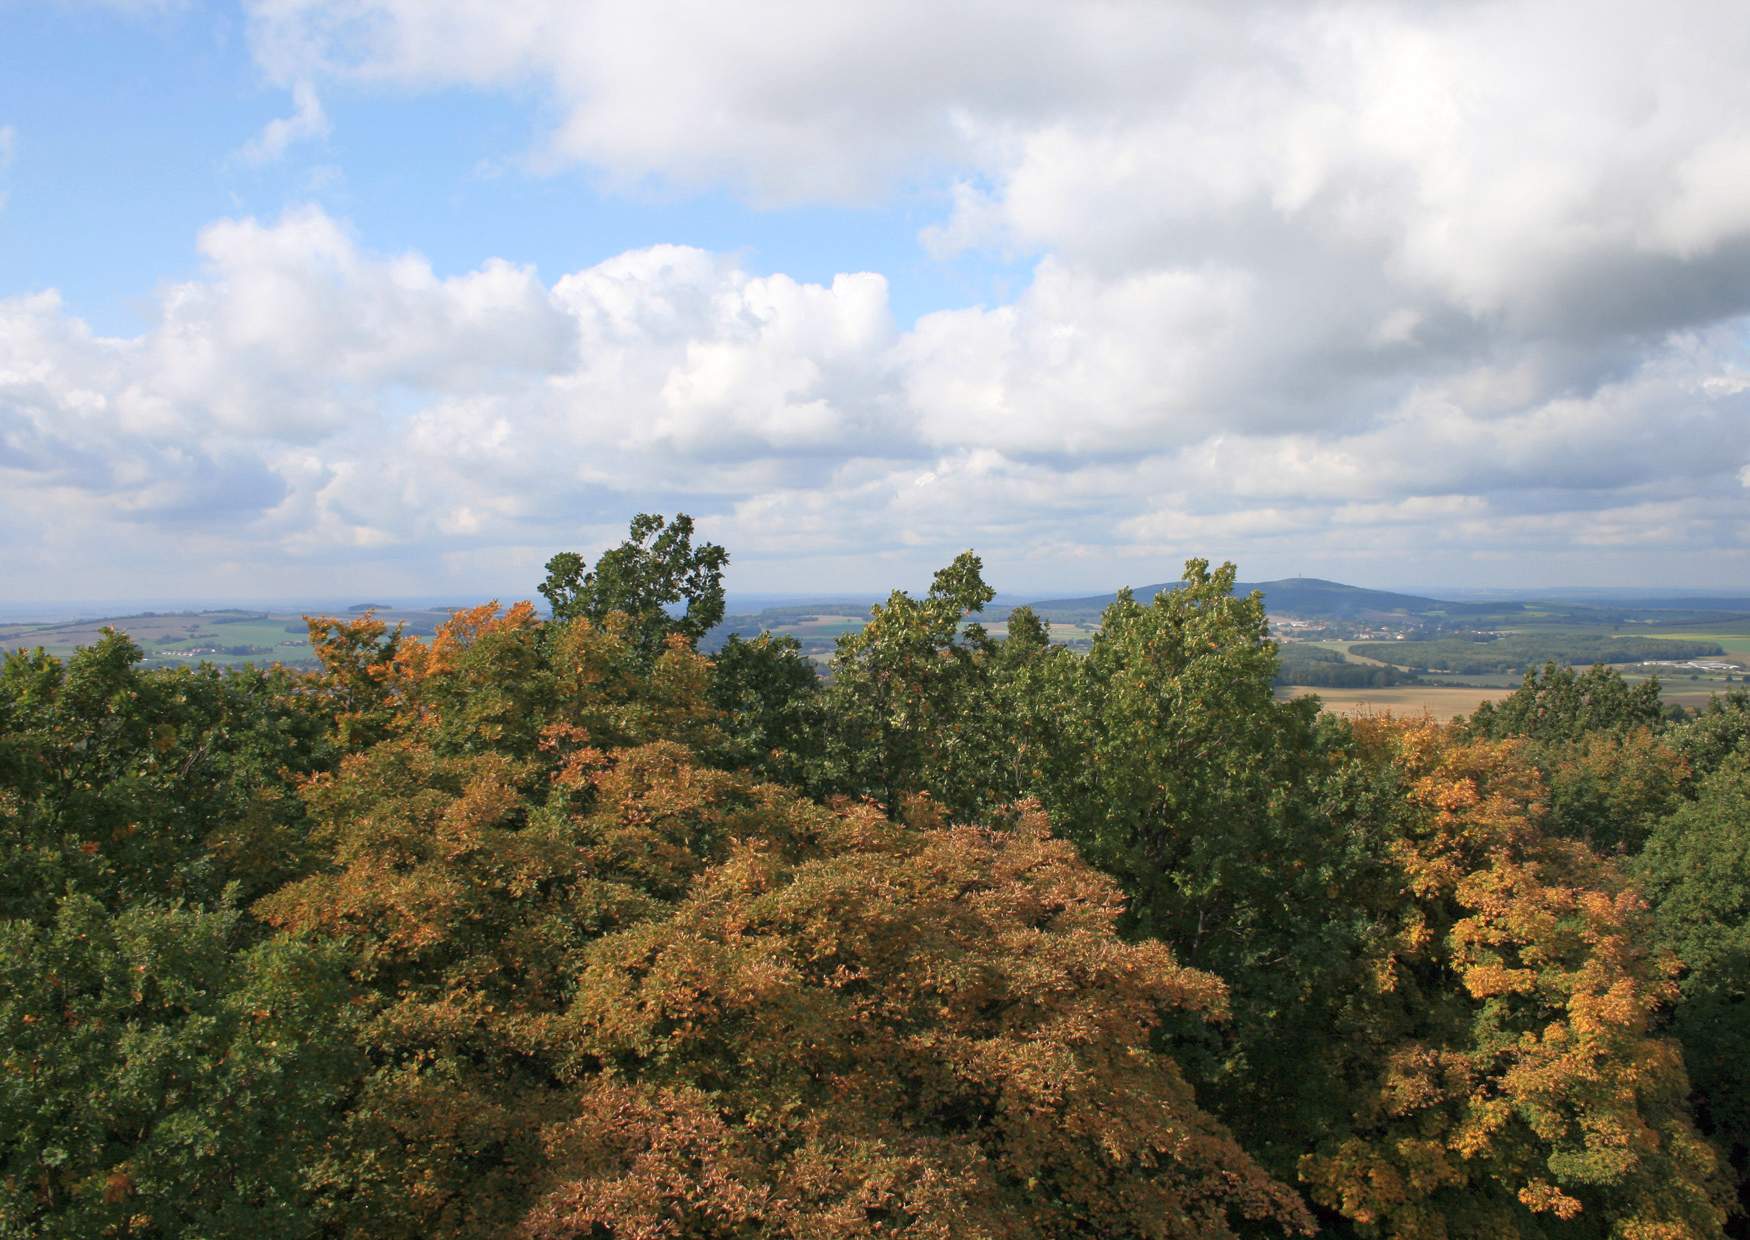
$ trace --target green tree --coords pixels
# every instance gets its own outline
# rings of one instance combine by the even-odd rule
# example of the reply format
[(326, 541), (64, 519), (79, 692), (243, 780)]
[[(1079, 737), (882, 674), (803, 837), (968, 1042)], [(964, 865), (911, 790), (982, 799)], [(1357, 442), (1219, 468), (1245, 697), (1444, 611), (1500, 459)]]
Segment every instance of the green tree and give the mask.
[(338, 757), (334, 703), (307, 678), (280, 668), (142, 670), (138, 646), (111, 631), (64, 662), (39, 653), (10, 655), (0, 669), (0, 1194), (0, 1235), (314, 1235), (320, 1226), (318, 1203), (302, 1177), (318, 1159), (352, 1071), (343, 1025), (344, 979), (333, 953), (275, 940), (238, 906), (314, 864), (299, 782)]
[(279, 669), (140, 669), (140, 649), (123, 634), (111, 632), (64, 663), (39, 652), (7, 655), (0, 673), (0, 917), (46, 921), (63, 892), (78, 889), (114, 910), (137, 898), (177, 898), (210, 905), (229, 882), (239, 883), (244, 897), (266, 891), (305, 864), (306, 817), (294, 789), (299, 778), (330, 765), (337, 756), (327, 707), (298, 675)]
[(113, 914), (89, 895), (71, 894), (57, 900), (49, 922), (0, 921), (0, 1236), (78, 1239), (105, 1235), (313, 1237), (323, 1233), (324, 1217), (309, 1174), (326, 1155), (359, 1065), (346, 1024), (348, 988), (340, 952), (283, 939), (246, 946), (252, 936), (242, 913), (226, 904), (205, 911), (182, 903), (137, 902)]
[(1740, 1209), (1750, 1213), (1750, 755), (1738, 750), (1699, 783), (1693, 798), (1654, 828), (1634, 871), (1653, 905), (1659, 944), (1675, 954), (1685, 965), (1672, 1027), (1684, 1049), (1684, 1058), (1698, 1094), (1702, 1123), (1728, 1153), (1737, 1172)]
[[(693, 546), (694, 519), (683, 513), (668, 521), (660, 515), (640, 514), (631, 521), (628, 540), (602, 555), (592, 570), (576, 552), (559, 553), (547, 562), (547, 577), (539, 588), (558, 622), (586, 618), (599, 625), (614, 611), (627, 616), (629, 641), (648, 659), (655, 659), (672, 633), (694, 644), (723, 618), (725, 603), (722, 580), (729, 554), (719, 545), (708, 542)], [(684, 600), (686, 607), (678, 617), (670, 610)]]
[(1472, 734), (1498, 739), (1515, 735), (1541, 741), (1573, 741), (1593, 732), (1624, 732), (1639, 727), (1656, 728), (1663, 722), (1664, 712), (1656, 677), (1632, 687), (1615, 668), (1598, 663), (1581, 672), (1551, 661), (1540, 670), (1527, 671), (1519, 689), (1498, 703), (1482, 703), (1465, 725)]
[(1734, 753), (1750, 752), (1750, 689), (1739, 687), (1710, 697), (1708, 704), (1696, 717), (1671, 730), (1669, 739), (1699, 776), (1716, 770)]
[(802, 654), (796, 638), (763, 633), (750, 641), (733, 634), (712, 659), (711, 702), (722, 712), (729, 743), (723, 758), (728, 765), (753, 770), (796, 787), (811, 787), (819, 782), (825, 727), (820, 676)]
[(1188, 1028), (1180, 1055), (1204, 1096), (1276, 1174), (1292, 1177), (1308, 1143), (1346, 1123), (1351, 1101), (1342, 1089), (1347, 1050), (1330, 1035), (1365, 982), (1365, 960), (1390, 877), (1379, 806), (1396, 802), (1341, 756), (1349, 737), (1342, 725), (1315, 728), (1316, 700), (1277, 703), (1273, 689), (1276, 662), (1260, 596), (1234, 597), (1234, 568), (1193, 560), (1186, 565), (1184, 588), (1160, 594), (1146, 607), (1124, 591), (1107, 611), (1089, 656), (1054, 655), (1031, 662), (1022, 712), (1030, 780), (1056, 826), (1091, 862), (1116, 878), (1130, 899), (1124, 925), (1132, 936), (1160, 938), (1189, 963), (1221, 975), (1232, 984), (1233, 1022), (1218, 1032)]
[(1673, 808), (1688, 781), (1689, 767), (1664, 732), (1664, 710), (1655, 679), (1632, 685), (1613, 668), (1597, 664), (1583, 672), (1551, 662), (1539, 671), (1528, 672), (1520, 688), (1499, 703), (1483, 703), (1459, 728), (1469, 735), (1495, 739), (1520, 738), (1528, 743), (1527, 752), (1543, 772), (1552, 810), (1543, 828), (1608, 853), (1637, 853), (1651, 825)]
[(920, 600), (895, 590), (884, 605), (875, 605), (864, 628), (839, 638), (827, 698), (829, 729), (828, 755), (834, 784), (843, 792), (871, 796), (892, 807), (904, 797), (933, 789), (958, 811), (977, 798), (978, 772), (992, 746), (974, 732), (981, 715), (968, 701), (978, 692), (992, 644), (982, 625), (962, 626), (966, 617), (980, 612), (995, 594), (983, 581), (981, 560), (969, 550), (935, 574), (928, 594)]
[(1234, 598), (1232, 564), (1211, 572), (1206, 561), (1192, 559), (1186, 567), (1184, 588), (1163, 592), (1145, 607), (1124, 590), (1107, 610), (1089, 655), (1078, 665), (1072, 715), (1060, 733), (1070, 751), (1057, 757), (1038, 789), (1055, 821), (1096, 865), (1117, 877), (1131, 898), (1130, 924), (1138, 933), (1162, 936), (1198, 962), (1215, 943), (1243, 934), (1248, 909), (1239, 887), (1270, 881), (1265, 861), (1276, 853), (1267, 841), (1281, 824), (1286, 790), (1306, 763), (1316, 702), (1278, 704), (1274, 697), (1275, 647), (1269, 640), (1261, 594)]
[(1639, 852), (1651, 828), (1678, 805), (1689, 779), (1689, 767), (1679, 752), (1645, 725), (1628, 730), (1592, 731), (1575, 740), (1532, 743), (1527, 750), (1543, 771), (1548, 788), (1551, 812), (1545, 828), (1551, 833), (1583, 841), (1601, 852), (1632, 855)]
[[(1310, 1218), (1284, 1182), (1299, 1178), (1333, 1236), (1647, 1240), (1720, 1234), (1715, 1155), (1692, 1125), (1680, 1037), (1708, 1131), (1743, 1166), (1747, 764), (1741, 698), (1665, 730), (1621, 679), (1548, 669), (1468, 729), (1317, 716), (1317, 702), (1280, 703), (1261, 598), (1233, 596), (1234, 568), (1190, 561), (1183, 587), (1144, 604), (1122, 593), (1085, 658), (1054, 644), (1037, 614), (1016, 608), (1001, 640), (972, 622), (992, 597), (975, 554), (957, 556), (920, 599), (897, 591), (840, 650), (826, 687), (787, 639), (732, 640), (713, 661), (693, 646), (720, 599), (722, 559), (691, 548), (691, 521), (643, 517), (598, 567), (555, 556), (544, 624), (528, 604), (459, 611), (426, 643), (365, 618), (310, 621), (320, 672), (147, 671), (119, 634), (66, 661), (18, 654), (0, 666), (0, 1235), (697, 1236), (1214, 1236), (1307, 1230)], [(1612, 857), (1651, 833), (1637, 878), (1655, 902), (1651, 918)]]

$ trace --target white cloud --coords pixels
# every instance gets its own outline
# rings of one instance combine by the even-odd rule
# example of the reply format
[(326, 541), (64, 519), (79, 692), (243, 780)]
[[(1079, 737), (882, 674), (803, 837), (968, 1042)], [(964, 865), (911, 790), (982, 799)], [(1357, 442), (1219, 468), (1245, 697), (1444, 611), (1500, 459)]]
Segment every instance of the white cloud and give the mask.
[(0, 469), (18, 530), (86, 529), (90, 546), (125, 548), (130, 567), (153, 562), (139, 531), (159, 531), (175, 560), (273, 565), (276, 579), (356, 562), (360, 574), (466, 571), (527, 562), (650, 507), (696, 511), (710, 532), (783, 585), (864, 585), (910, 573), (971, 542), (1012, 582), (1170, 577), (1185, 554), (1368, 566), (1388, 553), (1450, 563), (1521, 541), (1557, 558), (1576, 549), (1638, 551), (1672, 570), (1736, 546), (1750, 431), (1750, 390), (1740, 384), (1744, 322), (1666, 337), (1624, 375), (1578, 392), (1563, 386), (1566, 368), (1534, 348), (1414, 376), (1338, 369), (1317, 384), (1284, 368), (1306, 345), (1260, 343), (1257, 325), (1274, 321), (1246, 271), (1146, 272), (1118, 280), (1049, 260), (1013, 305), (933, 314), (900, 331), (880, 275), (846, 273), (823, 285), (749, 273), (728, 258), (674, 245), (632, 251), (545, 284), (529, 269), (490, 259), (471, 272), (440, 276), (421, 256), (372, 253), (322, 210), (305, 207), (275, 221), (223, 220), (201, 232), (202, 272), (162, 291), (151, 328), (135, 338), (98, 337), (49, 293), (0, 301)]
[(1550, 0), (1511, 5), (1198, 4), (1132, 0), (1100, 5), (860, 0), (826, 6), (791, 0), (756, 7), (535, 0), (511, 11), (487, 0), (256, 0), (250, 5), (253, 46), (265, 69), (284, 82), (336, 75), (416, 87), (542, 88), (560, 117), (545, 140), (550, 158), (584, 162), (626, 182), (651, 177), (682, 185), (727, 185), (760, 203), (881, 198), (904, 181), (937, 178), (956, 185), (952, 219), (931, 238), (947, 249), (999, 239), (1081, 260), (1173, 262), (1250, 244), (1268, 224), (1384, 259), (1405, 279), (1478, 311), (1538, 312), (1540, 299), (1567, 296), (1589, 259), (1630, 250), (1684, 262), (1744, 236), (1750, 104), (1750, 14), (1731, 0), (1686, 6), (1681, 22), (1655, 8)]
[(909, 332), (895, 325), (881, 276), (849, 273), (822, 284), (751, 274), (729, 258), (675, 245), (635, 250), (545, 284), (532, 270), (491, 259), (472, 271), (440, 276), (420, 255), (372, 253), (323, 211), (305, 207), (275, 221), (221, 220), (200, 233), (201, 273), (162, 290), (150, 330), (132, 338), (99, 337), (48, 293), (0, 301), (0, 470), (18, 531), (86, 530), (87, 544), (172, 573), (188, 562), (255, 564), (288, 581), (338, 563), (364, 574), (506, 571), (650, 507), (691, 510), (773, 585), (866, 585), (911, 574), (970, 542), (1011, 582), (1160, 580), (1190, 553), (1382, 570), (1379, 556), (1453, 565), (1524, 542), (1552, 565), (1580, 551), (1642, 554), (1641, 568), (1678, 572), (1737, 546), (1750, 437), (1750, 389), (1741, 384), (1744, 320), (1649, 343), (1625, 374), (1576, 391), (1561, 356), (1528, 346), (1419, 373), (1310, 370), (1305, 342), (1276, 344), (1257, 335), (1274, 317), (1246, 271), (1145, 272), (1120, 280), (1048, 260), (1015, 304), (927, 315)]
[[(928, 315), (901, 349), (903, 407), (884, 414), (939, 449), (985, 445), (1063, 456), (1168, 450), (1220, 432), (1347, 435), (1391, 417), (1413, 393), (1435, 390), (1476, 418), (1589, 394), (1648, 364), (1669, 335), (1750, 314), (1750, 127), (1750, 11), (1733, 2), (1693, 5), (1680, 23), (1650, 8), (1547, 0), (1515, 5), (1163, 4), (1147, 0), (1097, 5), (873, 3), (718, 6), (536, 2), (511, 15), (483, 0), (260, 0), (250, 7), (255, 54), (276, 78), (545, 91), (559, 120), (543, 141), (548, 159), (585, 163), (615, 182), (727, 187), (760, 204), (882, 200), (920, 186), (941, 191), (946, 215), (923, 228), (921, 242), (939, 257), (977, 248), (1040, 256), (1032, 284), (1014, 303)], [(728, 360), (705, 351), (684, 383), (700, 418)]]
[(545, 285), (528, 269), (493, 260), (472, 272), (440, 277), (419, 256), (370, 254), (334, 219), (310, 207), (273, 221), (223, 220), (201, 233), (201, 276), (163, 289), (151, 330), (126, 340), (96, 336), (51, 293), (0, 301), (0, 470), (13, 494), (69, 505), (71, 518), (175, 523), (202, 513), (244, 545), (321, 556), (350, 548), (427, 547), (459, 538), (501, 543), (529, 529), (550, 543), (597, 507), (622, 514), (633, 492), (715, 498), (819, 476), (844, 443), (884, 441), (892, 397), (884, 372), (894, 333), (883, 279), (847, 274), (824, 286), (749, 274), (723, 258), (675, 246), (633, 252)]
[(272, 546), (297, 563), (347, 555), (477, 573), (497, 555), (522, 565), (583, 529), (607, 538), (630, 510), (685, 506), (778, 585), (879, 584), (871, 555), (914, 568), (967, 541), (1028, 581), (1174, 576), (1174, 557), (1203, 553), (1366, 569), (1498, 576), (1515, 546), (1536, 548), (1538, 574), (1708, 580), (1741, 558), (1750, 394), (1750, 9), (1724, 2), (1689, 6), (1680, 22), (1650, 7), (1539, 0), (1516, 5), (883, 3), (726, 5), (383, 0), (253, 0), (248, 7), (256, 59), (296, 104), (249, 146), (261, 160), (326, 131), (318, 90), (484, 89), (538, 97), (550, 129), (527, 136), (537, 162), (584, 165), (611, 187), (727, 190), (757, 204), (902, 203), (932, 256), (992, 251), (1033, 265), (1018, 296), (895, 322), (881, 272), (808, 282), (679, 245), (643, 248), (550, 281), (501, 260), (442, 275), (420, 256), (374, 253), (321, 211), (217, 222), (201, 234), (202, 272), (163, 291), (151, 329), (131, 340), (97, 339), (52, 298), (0, 302), (0, 467), (14, 492), (136, 525), (227, 511), (232, 559)]
[(376, 257), (359, 251), (339, 225), (318, 211), (305, 209), (270, 226), (247, 220), (221, 222), (202, 233), (203, 276), (163, 290), (153, 330), (131, 339), (97, 337), (50, 293), (0, 301), (0, 465), (14, 489), (70, 493), (114, 516), (158, 520), (247, 520), (273, 510), (300, 478), (285, 464), (378, 420), (399, 389), (416, 401), (516, 374), (549, 373), (570, 355), (566, 319), (530, 271), (495, 262), (465, 275), (440, 279), (418, 257)]
[(1000, 445), (1012, 451), (1073, 455), (1166, 447), (1199, 439), (1233, 420), (1232, 381), (1236, 369), (1250, 370), (1243, 329), (1255, 313), (1251, 274), (1233, 269), (1147, 271), (1107, 280), (1048, 258), (1018, 302), (1000, 309), (939, 312), (922, 319), (905, 346), (908, 402), (920, 417), (923, 438), (936, 445)]
[(299, 80), (292, 85), (293, 114), (269, 121), (260, 132), (239, 150), (239, 156), (248, 163), (257, 164), (271, 163), (282, 157), (287, 148), (296, 143), (326, 137), (330, 131), (330, 124), (314, 87), (308, 80)]
[(561, 120), (546, 140), (551, 159), (585, 160), (629, 182), (652, 176), (688, 186), (726, 180), (762, 202), (862, 198), (929, 159), (958, 157), (968, 148), (955, 122), (953, 97), (1014, 88), (1024, 82), (1032, 38), (1064, 25), (987, 3), (944, 8), (916, 3), (841, 5), (772, 4), (750, 9), (703, 5), (648, 5), (626, 0), (583, 6), (550, 0), (508, 7), (476, 0), (430, 5), (406, 2), (329, 4), (314, 0), (267, 0), (251, 7), (252, 38), (259, 60), (278, 79), (337, 74), (414, 86), (459, 84), (517, 88), (531, 81), (543, 83), (561, 103)]

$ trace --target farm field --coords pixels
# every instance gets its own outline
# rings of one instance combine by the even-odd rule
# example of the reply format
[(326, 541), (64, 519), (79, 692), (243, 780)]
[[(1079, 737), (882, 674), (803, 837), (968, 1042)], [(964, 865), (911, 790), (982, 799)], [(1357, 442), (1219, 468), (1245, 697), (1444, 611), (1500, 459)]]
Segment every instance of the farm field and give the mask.
[[(1303, 686), (1284, 686), (1278, 689), (1278, 698), (1288, 700), (1313, 695), (1319, 696), (1324, 710), (1345, 715), (1389, 712), (1396, 715), (1419, 715), (1426, 713), (1440, 722), (1470, 714), (1484, 701), (1499, 701), (1510, 695), (1513, 690), (1507, 687), (1461, 687), (1422, 684), (1376, 689), (1325, 689)], [(1662, 698), (1667, 704), (1693, 711), (1705, 708), (1711, 698), (1726, 686), (1701, 687), (1685, 682), (1662, 681)]]
[(1650, 659), (1723, 658), (1725, 653), (1717, 643), (1694, 632), (1624, 635), (1599, 625), (1589, 627), (1567, 626), (1561, 628), (1492, 630), (1476, 633), (1463, 632), (1408, 640), (1355, 642), (1350, 647), (1350, 656), (1378, 659), (1412, 671), (1447, 672), (1468, 677), (1522, 671), (1552, 661), (1574, 666), (1601, 663), (1627, 665)]
[(147, 665), (156, 666), (210, 662), (221, 665), (282, 662), (295, 663), (310, 661), (310, 650), (303, 624), (297, 616), (245, 611), (211, 611), (188, 613), (154, 613), (54, 624), (0, 626), (0, 642), (6, 650), (39, 647), (58, 657), (68, 657), (76, 648), (96, 643), (106, 626), (126, 632), (144, 650)]
[[(58, 659), (70, 656), (77, 648), (97, 642), (106, 626), (127, 633), (142, 648), (146, 667), (192, 665), (207, 662), (220, 666), (285, 664), (291, 666), (314, 666), (303, 616), (295, 611), (210, 610), (197, 612), (149, 613), (48, 624), (0, 624), (0, 651), (41, 648)], [(449, 613), (449, 609), (388, 609), (377, 610), (378, 617), (392, 624), (403, 623), (411, 634), (428, 635)]]
[[(1306, 645), (1335, 652), (1343, 657), (1344, 661), (1374, 667), (1387, 667), (1392, 665), (1383, 661), (1354, 653), (1350, 647), (1356, 643), (1347, 639), (1323, 639), (1304, 643)], [(1290, 643), (1280, 643), (1285, 647)]]
[(867, 621), (866, 615), (839, 614), (821, 614), (798, 620), (788, 626), (773, 631), (784, 631), (797, 636), (836, 637), (845, 633), (859, 631)]
[[(1098, 626), (1093, 624), (1058, 621), (1048, 621), (1049, 638), (1053, 643), (1085, 647), (1098, 631)], [(993, 638), (1004, 639), (1009, 634), (1006, 619), (986, 624), (986, 629)]]
[(1410, 685), (1376, 689), (1320, 689), (1301, 686), (1284, 686), (1277, 693), (1284, 701), (1312, 695), (1319, 696), (1324, 710), (1343, 715), (1362, 714), (1429, 715), (1441, 722), (1472, 713), (1483, 701), (1500, 701), (1512, 692), (1508, 688), (1464, 688), (1423, 685)]
[(1723, 690), (1723, 686), (1719, 688), (1695, 688), (1691, 687), (1673, 688), (1667, 687), (1662, 690), (1662, 699), (1669, 705), (1680, 706), (1689, 711), (1698, 711), (1706, 708), (1709, 702), (1715, 695)]

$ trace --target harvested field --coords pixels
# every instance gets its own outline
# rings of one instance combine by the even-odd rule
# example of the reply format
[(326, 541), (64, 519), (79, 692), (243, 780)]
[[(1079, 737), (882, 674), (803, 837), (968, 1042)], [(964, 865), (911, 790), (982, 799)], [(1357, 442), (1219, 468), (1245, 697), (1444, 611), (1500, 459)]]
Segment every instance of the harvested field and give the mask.
[[(1285, 699), (1319, 695), (1325, 710), (1346, 715), (1370, 713), (1419, 716), (1425, 712), (1441, 722), (1472, 713), (1482, 701), (1500, 701), (1514, 691), (1509, 688), (1473, 687), (1464, 688), (1433, 685), (1409, 685), (1378, 689), (1323, 689), (1301, 686), (1286, 686), (1278, 689), (1278, 696)], [(1729, 686), (1702, 688), (1677, 683), (1666, 685), (1661, 697), (1668, 704), (1695, 710), (1704, 709), (1711, 697)]]
[(1505, 688), (1464, 688), (1418, 685), (1375, 689), (1317, 689), (1300, 686), (1285, 687), (1278, 693), (1285, 698), (1296, 698), (1317, 694), (1325, 710), (1341, 714), (1387, 713), (1416, 716), (1426, 713), (1441, 721), (1471, 713), (1482, 701), (1498, 701), (1513, 692)]

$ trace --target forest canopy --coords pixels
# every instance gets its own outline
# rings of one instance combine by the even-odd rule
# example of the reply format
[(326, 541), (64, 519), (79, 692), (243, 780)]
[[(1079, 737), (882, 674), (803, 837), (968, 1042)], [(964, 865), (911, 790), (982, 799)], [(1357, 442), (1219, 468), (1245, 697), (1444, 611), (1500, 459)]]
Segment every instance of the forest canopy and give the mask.
[(308, 621), (320, 669), (142, 669), (139, 649), (117, 632), (64, 661), (20, 650), (0, 667), (0, 1237), (1133, 1237), (1670, 1238), (1743, 1234), (1750, 1127), (1750, 693), (1722, 696), (1698, 719), (1672, 720), (1608, 668), (1547, 667), (1470, 721), (1341, 719), (1274, 695), (1280, 659), (1258, 595), (1235, 597), (1233, 566), (1189, 561), (1181, 588), (1147, 600), (1120, 593), (1085, 655), (1060, 646), (1025, 608), (995, 638), (977, 620), (992, 594), (976, 554), (960, 554), (919, 598), (897, 590), (839, 648), (823, 679), (787, 638), (736, 639), (708, 658), (696, 641), (722, 614), (725, 549), (700, 543), (687, 517), (643, 516), (595, 566), (568, 552), (548, 563), (546, 619), (527, 603), (459, 611), (427, 641), (364, 614)]

